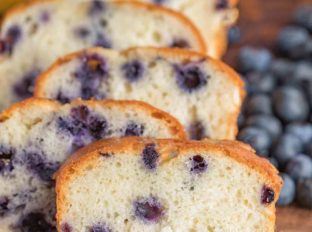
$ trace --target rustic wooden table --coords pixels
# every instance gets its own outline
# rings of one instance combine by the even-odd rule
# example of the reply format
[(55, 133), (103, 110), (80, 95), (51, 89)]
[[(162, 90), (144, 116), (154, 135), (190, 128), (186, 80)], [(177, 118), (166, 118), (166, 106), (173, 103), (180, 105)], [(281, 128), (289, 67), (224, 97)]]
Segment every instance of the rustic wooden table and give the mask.
[[(277, 34), (281, 27), (286, 24), (291, 20), (291, 16), (294, 10), (300, 5), (306, 3), (312, 3), (312, 0), (240, 0), (240, 17), (239, 24), (242, 31), (242, 37), (239, 43), (230, 48), (224, 59), (228, 63), (235, 67), (237, 64), (237, 56), (239, 48), (247, 44), (255, 46), (273, 48)], [(301, 209), (295, 206), (293, 207), (281, 208), (277, 210), (277, 232), (312, 232), (312, 211)]]

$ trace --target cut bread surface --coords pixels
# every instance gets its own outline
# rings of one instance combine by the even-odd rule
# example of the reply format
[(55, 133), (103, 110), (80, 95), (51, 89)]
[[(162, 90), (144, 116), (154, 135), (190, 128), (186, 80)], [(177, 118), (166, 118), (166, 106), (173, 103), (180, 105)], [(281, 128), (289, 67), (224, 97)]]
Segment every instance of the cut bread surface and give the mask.
[(58, 100), (64, 103), (76, 98), (87, 99), (91, 98), (100, 99), (108, 98), (115, 99), (128, 99), (145, 101), (173, 115), (178, 119), (188, 132), (189, 138), (198, 139), (209, 137), (215, 139), (234, 139), (237, 132), (237, 119), (244, 95), (244, 86), (242, 80), (231, 68), (219, 61), (207, 57), (203, 55), (179, 49), (135, 48), (119, 52), (112, 51), (99, 48), (92, 48), (66, 56), (60, 59), (38, 78), (34, 96)]
[(127, 1), (107, 1), (59, 0), (47, 0), (43, 1), (33, 0), (8, 12), (3, 21), (0, 36), (0, 110), (19, 100), (32, 96), (34, 80), (42, 72), (60, 56), (88, 47), (97, 46), (119, 50), (135, 46), (173, 47), (182, 46), (200, 52), (206, 52), (205, 44), (199, 32), (189, 19), (178, 13), (171, 10), (150, 4)]
[(53, 174), (70, 154), (87, 144), (100, 139), (107, 138), (138, 135), (142, 136), (164, 138), (186, 138), (183, 128), (175, 118), (143, 102), (127, 101), (77, 101), (63, 106), (53, 101), (41, 99), (31, 99), (16, 104), (1, 114), (0, 121), (0, 232), (18, 232), (22, 231), (41, 232), (55, 231), (55, 200)]
[(206, 231), (215, 232), (219, 231), (248, 232), (273, 232), (275, 220), (275, 203), (278, 198), (281, 187), (281, 181), (276, 169), (264, 159), (257, 157), (249, 147), (238, 142), (218, 141), (211, 141), (189, 142), (173, 140), (139, 139), (141, 138), (131, 138), (100, 141), (79, 151), (64, 164), (57, 174), (57, 211), (58, 231), (89, 231), (94, 228), (100, 228), (104, 231), (149, 231), (183, 231)]

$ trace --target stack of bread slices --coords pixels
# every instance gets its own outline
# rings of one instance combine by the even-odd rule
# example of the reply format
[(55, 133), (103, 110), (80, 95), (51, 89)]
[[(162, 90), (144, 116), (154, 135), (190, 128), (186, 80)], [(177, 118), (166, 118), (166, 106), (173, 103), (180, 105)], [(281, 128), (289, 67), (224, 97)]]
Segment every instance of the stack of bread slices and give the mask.
[(275, 168), (265, 160), (257, 156), (249, 146), (235, 141), (237, 130), (237, 120), (244, 95), (244, 85), (239, 76), (229, 67), (219, 60), (225, 48), (227, 27), (237, 18), (236, 2), (224, 0), (130, 0), (126, 1), (76, 0), (31, 0), (12, 9), (4, 16), (0, 36), (0, 111), (0, 173), (0, 232), (74, 232), (153, 231), (157, 232), (208, 231), (248, 231), (263, 232), (274, 231), (275, 219), (275, 206), (281, 187), (281, 181)]

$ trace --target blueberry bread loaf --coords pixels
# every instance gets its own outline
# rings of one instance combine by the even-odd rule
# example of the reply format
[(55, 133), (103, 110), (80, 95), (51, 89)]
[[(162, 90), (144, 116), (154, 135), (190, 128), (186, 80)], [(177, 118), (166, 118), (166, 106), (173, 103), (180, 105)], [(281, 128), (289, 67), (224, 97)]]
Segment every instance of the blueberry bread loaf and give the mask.
[(200, 31), (207, 45), (208, 53), (211, 57), (220, 58), (224, 53), (226, 51), (228, 28), (235, 23), (238, 17), (238, 11), (236, 8), (237, 0), (131, 0), (134, 1), (148, 2), (161, 5), (178, 11), (189, 17), (195, 25)]
[(94, 141), (104, 138), (128, 136), (142, 136), (162, 138), (185, 138), (185, 133), (182, 126), (171, 116), (144, 103), (127, 101), (78, 101), (62, 106), (55, 102), (47, 100), (31, 99), (12, 106), (0, 116), (0, 228), (0, 232), (45, 232), (56, 231), (55, 222), (55, 200), (53, 174), (64, 160), (75, 150)]
[(56, 190), (57, 194), (57, 223), (59, 232), (115, 231), (142, 232), (164, 231), (173, 232), (201, 232), (208, 231), (215, 232), (219, 231), (228, 232), (273, 232), (275, 221), (275, 203), (279, 195), (281, 187), (281, 180), (277, 174), (277, 170), (264, 159), (257, 157), (248, 146), (235, 142), (198, 141), (188, 142), (173, 140), (141, 139), (136, 137), (121, 139), (100, 141), (79, 151), (67, 161), (57, 174)]
[(93, 48), (63, 57), (58, 61), (39, 78), (35, 90), (35, 96), (45, 98), (56, 99), (64, 103), (77, 98), (88, 99), (92, 98), (99, 99), (107, 98), (114, 99), (131, 99), (145, 101), (175, 116), (186, 128), (191, 139), (200, 139), (204, 137), (209, 137), (215, 139), (234, 139), (237, 131), (237, 118), (244, 94), (242, 81), (234, 71), (224, 64), (202, 55), (179, 49), (135, 48), (121, 52), (116, 52), (99, 48)]
[(181, 41), (187, 43), (189, 48), (201, 52), (206, 52), (205, 45), (198, 31), (188, 19), (176, 12), (150, 4), (120, 1), (116, 2), (73, 0), (50, 0), (40, 1), (32, 0), (29, 4), (21, 6), (9, 12), (4, 19), (1, 29), (0, 38), (0, 110), (14, 102), (31, 96), (35, 79), (38, 74), (43, 71), (60, 56), (88, 47), (97, 46), (119, 50), (135, 46), (171, 47), (181, 46)]

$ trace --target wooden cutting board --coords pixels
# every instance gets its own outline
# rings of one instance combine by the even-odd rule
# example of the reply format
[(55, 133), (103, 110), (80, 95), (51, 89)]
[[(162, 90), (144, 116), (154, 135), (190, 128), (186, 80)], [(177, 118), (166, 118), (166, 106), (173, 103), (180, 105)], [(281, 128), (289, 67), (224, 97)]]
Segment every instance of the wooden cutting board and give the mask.
[[(241, 42), (230, 48), (224, 59), (228, 63), (235, 67), (237, 64), (237, 56), (240, 47), (248, 44), (255, 46), (273, 48), (278, 33), (281, 28), (282, 27), (291, 21), (291, 17), (294, 10), (300, 5), (306, 3), (312, 3), (312, 0), (240, 0), (240, 18), (239, 23), (242, 34)], [(282, 208), (277, 209), (277, 232), (312, 232), (312, 210), (305, 210), (295, 206)]]

